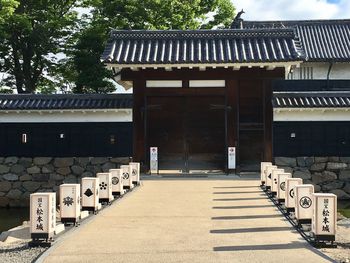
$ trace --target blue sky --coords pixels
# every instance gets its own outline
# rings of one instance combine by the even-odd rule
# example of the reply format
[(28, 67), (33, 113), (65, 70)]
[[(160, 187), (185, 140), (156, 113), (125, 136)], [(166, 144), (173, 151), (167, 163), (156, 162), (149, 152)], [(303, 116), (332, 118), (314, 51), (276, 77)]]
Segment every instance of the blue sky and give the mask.
[(340, 3), (341, 0), (327, 0), (328, 4), (329, 3), (337, 4)]
[(350, 18), (350, 0), (231, 0), (235, 6), (237, 10), (241, 10), (243, 8), (246, 13), (244, 14), (243, 18), (249, 20), (283, 20), (306, 19), (341, 19)]

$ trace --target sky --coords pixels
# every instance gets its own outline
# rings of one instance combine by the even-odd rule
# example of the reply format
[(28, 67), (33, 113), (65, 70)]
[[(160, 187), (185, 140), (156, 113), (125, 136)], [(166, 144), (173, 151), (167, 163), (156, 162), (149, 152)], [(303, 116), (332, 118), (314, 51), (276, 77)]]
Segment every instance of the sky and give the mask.
[(241, 18), (248, 20), (297, 20), (320, 19), (339, 19), (350, 18), (350, 0), (231, 0), (236, 8), (237, 12), (244, 8), (245, 13)]

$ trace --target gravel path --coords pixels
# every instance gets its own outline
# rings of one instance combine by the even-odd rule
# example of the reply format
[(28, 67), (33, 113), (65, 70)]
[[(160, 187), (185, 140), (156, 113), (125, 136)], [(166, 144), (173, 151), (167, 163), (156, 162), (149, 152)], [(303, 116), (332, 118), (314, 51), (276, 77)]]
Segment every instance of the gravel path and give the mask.
[(88, 262), (94, 263), (113, 262), (137, 263), (142, 262), (189, 262), (193, 263), (216, 262), (245, 262), (249, 263), (264, 262), (301, 262), (314, 263), (329, 262), (330, 260), (308, 244), (280, 213), (262, 191), (257, 180), (182, 180), (164, 180), (144, 181), (143, 187), (124, 198), (117, 204), (112, 204), (109, 208), (102, 211), (89, 222), (79, 227), (62, 241), (55, 244), (40, 260), (45, 263)]
[(0, 262), (3, 263), (28, 263), (33, 262), (37, 259), (40, 254), (44, 252), (47, 248), (29, 248), (27, 242), (17, 242), (19, 243), (15, 243), (6, 245), (0, 245)]

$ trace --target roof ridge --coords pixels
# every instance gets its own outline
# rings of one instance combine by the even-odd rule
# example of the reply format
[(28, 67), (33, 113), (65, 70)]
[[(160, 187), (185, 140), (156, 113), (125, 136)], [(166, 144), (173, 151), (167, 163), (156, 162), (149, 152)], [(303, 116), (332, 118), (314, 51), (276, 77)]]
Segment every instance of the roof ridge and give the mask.
[[(81, 109), (107, 109), (128, 108), (132, 108), (133, 99), (131, 94), (51, 94), (47, 95), (45, 94), (14, 94), (8, 95), (0, 95), (0, 111), (5, 110), (58, 110)], [(114, 103), (105, 103), (109, 101)]]
[(327, 22), (332, 23), (340, 23), (349, 22), (350, 24), (350, 18), (346, 19), (314, 19), (296, 20), (243, 20), (243, 23), (247, 22), (250, 23), (284, 23), (282, 22), (289, 23), (323, 23)]
[(131, 94), (126, 93), (122, 93), (114, 94), (116, 93), (110, 94), (88, 93), (90, 94), (0, 94), (0, 99), (10, 98), (21, 99), (26, 99), (24, 98), (33, 99), (41, 99), (46, 98), (51, 99), (53, 98), (58, 99), (75, 98), (79, 98), (83, 99), (88, 98), (101, 98), (122, 97), (128, 97), (133, 95)]
[(242, 37), (261, 36), (265, 35), (270, 37), (277, 36), (288, 36), (295, 37), (296, 35), (294, 29), (288, 28), (279, 29), (273, 28), (249, 28), (247, 29), (213, 29), (181, 30), (120, 30), (114, 29), (109, 33), (113, 37), (124, 37), (126, 36), (136, 38), (141, 38), (150, 37), (159, 34), (159, 37), (184, 37), (206, 37), (206, 36), (210, 37), (218, 35), (223, 36), (233, 36)]

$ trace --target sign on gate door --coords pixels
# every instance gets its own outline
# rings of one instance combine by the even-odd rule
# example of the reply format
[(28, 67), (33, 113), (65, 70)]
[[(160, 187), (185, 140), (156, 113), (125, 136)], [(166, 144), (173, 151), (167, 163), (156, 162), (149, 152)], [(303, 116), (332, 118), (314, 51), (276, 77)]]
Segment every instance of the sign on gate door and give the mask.
[(236, 169), (236, 148), (234, 147), (228, 147), (228, 169)]
[(158, 147), (150, 147), (150, 170), (151, 174), (158, 174)]

